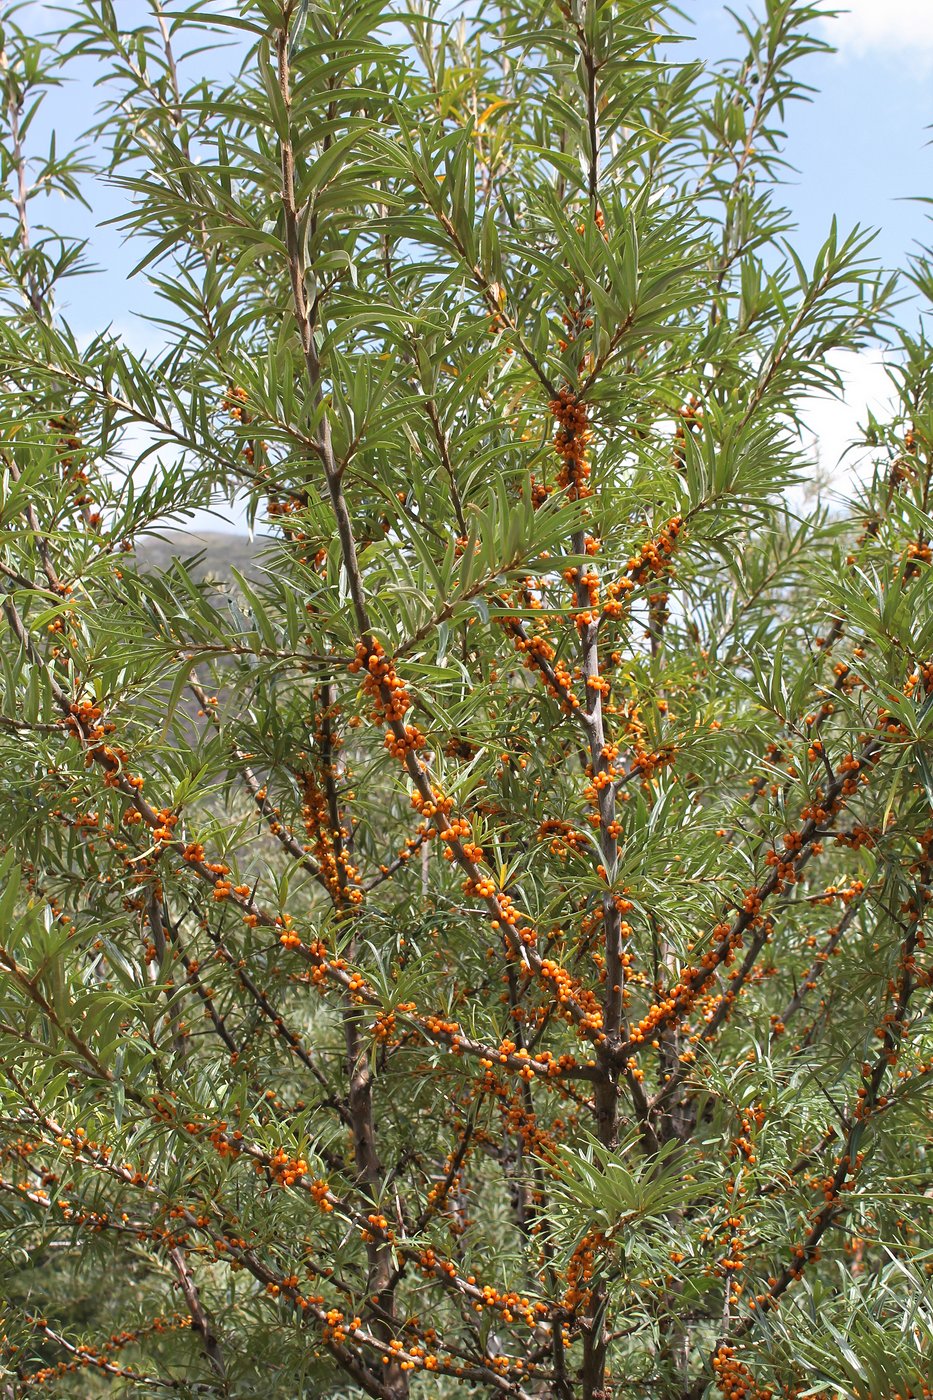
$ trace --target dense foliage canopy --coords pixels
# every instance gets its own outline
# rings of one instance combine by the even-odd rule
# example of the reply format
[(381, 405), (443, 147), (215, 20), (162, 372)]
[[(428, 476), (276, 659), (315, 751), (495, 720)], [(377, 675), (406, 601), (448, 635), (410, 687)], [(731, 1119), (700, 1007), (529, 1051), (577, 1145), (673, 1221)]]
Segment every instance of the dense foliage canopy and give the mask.
[[(868, 234), (833, 230), (811, 266), (794, 254), (781, 198), (783, 115), (819, 67), (816, 5), (776, 0), (739, 28), (740, 62), (704, 67), (676, 39), (686, 19), (664, 0), (498, 0), (452, 20), (429, 0), (253, 0), (139, 5), (131, 29), (121, 0), (73, 0), (53, 42), (9, 4), (4, 25), (0, 370), (0, 775), (0, 1195), (3, 1394), (583, 1398), (919, 1397), (931, 1394), (930, 958), (924, 930), (933, 877), (933, 405), (923, 314), (933, 275), (922, 255), (898, 280), (874, 268)], [(103, 329), (87, 344), (68, 327), (59, 286), (86, 264), (81, 244), (46, 226), (50, 192), (92, 199), (103, 181), (120, 190), (138, 278), (162, 299), (144, 353)], [(887, 336), (900, 405), (890, 421), (866, 425), (870, 482), (844, 513), (818, 505), (797, 418), (808, 395), (838, 387), (838, 353)], [(135, 562), (147, 533), (224, 499), (261, 535), (258, 566), (223, 579)], [(72, 74), (101, 86), (100, 122), (81, 151), (36, 145), (43, 95)]]

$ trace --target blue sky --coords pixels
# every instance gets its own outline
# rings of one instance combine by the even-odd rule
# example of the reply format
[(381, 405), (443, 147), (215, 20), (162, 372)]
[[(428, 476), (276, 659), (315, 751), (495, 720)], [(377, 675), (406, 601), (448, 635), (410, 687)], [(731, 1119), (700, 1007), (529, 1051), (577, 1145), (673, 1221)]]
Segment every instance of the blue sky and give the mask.
[[(823, 21), (818, 32), (835, 47), (836, 53), (812, 57), (800, 71), (816, 90), (808, 103), (795, 104), (787, 111), (787, 156), (797, 172), (789, 174), (784, 196), (800, 227), (793, 242), (805, 260), (814, 256), (835, 215), (843, 231), (857, 223), (877, 230), (874, 252), (886, 267), (904, 266), (907, 256), (924, 244), (933, 245), (933, 208), (917, 201), (933, 193), (933, 0), (847, 0), (845, 12)], [(850, 494), (854, 480), (866, 468), (867, 454), (850, 451), (856, 425), (868, 408), (882, 415), (893, 398), (880, 349), (837, 357), (846, 386), (842, 400), (821, 396), (810, 401), (805, 412), (812, 452), (828, 485), (827, 496), (835, 504)], [(696, 18), (704, 55), (734, 53), (733, 20), (718, 0), (683, 0), (682, 9)], [(737, 12), (747, 13), (746, 5), (732, 3)]]
[[(795, 244), (806, 261), (814, 256), (835, 214), (843, 231), (857, 222), (878, 229), (876, 254), (887, 267), (902, 265), (909, 252), (925, 241), (933, 245), (933, 226), (917, 196), (933, 195), (933, 0), (848, 0), (847, 12), (820, 22), (820, 32), (838, 51), (808, 59), (801, 72), (816, 90), (810, 103), (793, 105), (787, 110), (788, 158), (795, 167), (783, 196), (800, 225)], [(109, 324), (139, 345), (152, 339), (137, 313), (156, 309), (153, 297), (127, 277), (137, 254), (122, 246), (118, 231), (101, 225), (121, 208), (122, 196), (96, 185), (92, 214), (68, 215), (68, 225), (89, 238), (91, 254), (101, 273), (70, 283), (62, 304), (80, 339)], [(880, 409), (888, 392), (879, 352), (845, 357), (846, 403), (813, 402), (811, 420), (822, 463), (833, 466), (845, 448), (851, 425), (867, 404)], [(679, 0), (685, 16), (696, 27), (696, 53), (713, 59), (739, 55), (741, 47), (733, 20), (719, 0)], [(49, 100), (44, 126), (57, 125), (64, 139), (70, 139), (90, 123), (100, 94), (92, 87), (95, 72), (85, 64), (75, 82)], [(115, 0), (118, 15), (129, 29), (149, 13), (143, 0)], [(34, 15), (37, 29), (45, 29), (54, 18), (53, 6), (36, 4), (25, 11)], [(216, 57), (209, 60), (213, 72), (224, 66)], [(734, 6), (743, 15), (750, 7), (740, 2)], [(200, 60), (192, 60), (187, 69), (193, 75)]]
[[(878, 228), (877, 254), (889, 267), (901, 263), (910, 249), (933, 235), (924, 207), (910, 198), (933, 193), (933, 86), (933, 0), (849, 0), (848, 12), (821, 23), (822, 34), (837, 46), (838, 52), (809, 59), (801, 70), (816, 89), (812, 103), (792, 105), (787, 112), (788, 156), (799, 173), (790, 175), (785, 195), (799, 222), (798, 249), (806, 256), (816, 251), (835, 213), (844, 228), (857, 222)], [(80, 218), (83, 230), (92, 235), (92, 249), (103, 273), (68, 288), (69, 315), (82, 330), (98, 328), (102, 310), (123, 325), (139, 307), (139, 291), (125, 281), (134, 258), (121, 247), (117, 232), (94, 227), (120, 208), (120, 197), (96, 187), (94, 218)], [(697, 53), (712, 57), (736, 55), (740, 49), (733, 20), (719, 0), (680, 0), (684, 14), (695, 23)], [(48, 101), (48, 115), (67, 139), (91, 120), (99, 94), (92, 89), (92, 69), (85, 65), (78, 80)], [(148, 13), (143, 0), (116, 0), (118, 14), (130, 28)], [(35, 6), (47, 21), (52, 18), (52, 6)]]
[[(818, 32), (836, 46), (837, 53), (810, 58), (800, 71), (817, 90), (811, 103), (794, 105), (787, 113), (788, 155), (799, 174), (793, 177), (785, 195), (800, 224), (798, 243), (803, 253), (815, 251), (835, 213), (844, 227), (857, 223), (879, 228), (877, 252), (886, 264), (896, 267), (918, 240), (933, 241), (933, 230), (921, 205), (911, 202), (913, 196), (933, 195), (933, 120), (933, 0), (848, 0), (847, 12), (822, 22)], [(715, 0), (685, 0), (684, 11), (697, 16), (704, 53), (732, 52), (731, 18)]]

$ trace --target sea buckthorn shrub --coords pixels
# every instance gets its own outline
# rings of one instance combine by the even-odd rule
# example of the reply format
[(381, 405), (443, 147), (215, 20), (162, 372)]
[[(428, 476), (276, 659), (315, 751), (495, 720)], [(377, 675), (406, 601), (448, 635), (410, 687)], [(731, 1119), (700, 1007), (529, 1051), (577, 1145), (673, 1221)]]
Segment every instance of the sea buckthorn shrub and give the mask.
[[(738, 29), (739, 60), (701, 65), (678, 35), (702, 9), (650, 0), (505, 0), (464, 10), (383, 0), (146, 1), (75, 0), (52, 41), (23, 30), (35, 13), (4, 5), (0, 379), (0, 858), (0, 1368), (4, 1395), (497, 1397), (562, 1400), (929, 1396), (931, 1383), (929, 1138), (933, 725), (931, 359), (914, 309), (933, 289), (923, 255), (899, 279), (877, 271), (866, 234), (835, 229), (809, 261), (790, 250), (782, 121), (823, 61), (814, 4), (773, 0)], [(823, 509), (799, 419), (813, 393), (840, 389), (839, 356), (887, 335), (897, 401), (887, 420), (850, 425), (864, 462), (849, 506)], [(67, 285), (91, 259), (48, 194), (89, 200), (107, 184), (135, 259), (142, 332), (70, 327)], [(146, 540), (212, 502), (258, 534), (249, 569), (206, 580), (184, 550), (165, 568), (145, 563)], [(102, 107), (82, 150), (39, 143), (44, 94), (63, 80), (97, 84)]]

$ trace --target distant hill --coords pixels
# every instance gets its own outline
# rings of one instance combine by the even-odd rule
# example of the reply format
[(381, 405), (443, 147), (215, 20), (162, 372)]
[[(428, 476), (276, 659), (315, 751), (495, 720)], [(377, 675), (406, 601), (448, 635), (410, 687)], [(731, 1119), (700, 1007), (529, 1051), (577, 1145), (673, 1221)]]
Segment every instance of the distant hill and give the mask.
[(190, 572), (198, 579), (213, 577), (219, 580), (229, 579), (234, 568), (246, 576), (257, 577), (264, 548), (272, 537), (258, 536), (251, 539), (245, 534), (215, 531), (194, 531), (177, 528), (167, 528), (157, 533), (139, 537), (136, 544), (136, 553), (141, 571), (167, 569), (173, 558), (180, 558), (188, 567), (188, 561), (198, 557)]
[[(272, 537), (258, 536), (251, 539), (245, 534), (231, 532), (186, 530), (182, 528), (164, 528), (155, 533), (137, 537), (135, 555), (139, 573), (166, 570), (176, 558), (181, 560), (192, 577), (199, 582), (214, 581), (218, 587), (218, 593), (213, 594), (214, 602), (220, 602), (219, 594), (236, 595), (237, 589), (230, 570), (235, 569), (248, 580), (260, 577), (260, 566), (265, 547), (272, 542)], [(187, 690), (180, 698), (176, 711), (176, 719), (191, 740), (205, 725), (198, 701)], [(219, 657), (217, 663), (220, 675), (229, 663), (229, 658)], [(218, 682), (216, 678), (210, 683), (218, 694)], [(166, 681), (165, 692), (170, 688)]]

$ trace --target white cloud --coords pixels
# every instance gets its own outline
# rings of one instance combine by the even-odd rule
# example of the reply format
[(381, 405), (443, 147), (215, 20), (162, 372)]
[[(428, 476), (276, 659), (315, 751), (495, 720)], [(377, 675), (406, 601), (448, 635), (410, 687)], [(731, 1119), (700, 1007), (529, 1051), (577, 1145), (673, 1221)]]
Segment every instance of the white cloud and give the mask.
[(827, 500), (837, 505), (851, 496), (860, 482), (870, 475), (872, 453), (866, 448), (853, 447), (861, 435), (859, 429), (865, 425), (869, 411), (883, 422), (893, 413), (896, 401), (894, 386), (886, 370), (882, 353), (876, 350), (838, 352), (832, 358), (833, 367), (840, 372), (843, 383), (842, 395), (816, 394), (805, 400), (800, 409), (800, 416), (805, 426), (803, 441), (814, 463), (814, 482)]
[(827, 37), (844, 55), (861, 56), (882, 52), (888, 55), (898, 55), (913, 61), (933, 62), (933, 0), (842, 0), (846, 11), (824, 21), (824, 31)]

